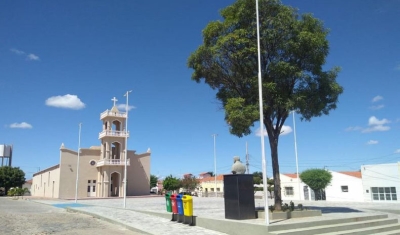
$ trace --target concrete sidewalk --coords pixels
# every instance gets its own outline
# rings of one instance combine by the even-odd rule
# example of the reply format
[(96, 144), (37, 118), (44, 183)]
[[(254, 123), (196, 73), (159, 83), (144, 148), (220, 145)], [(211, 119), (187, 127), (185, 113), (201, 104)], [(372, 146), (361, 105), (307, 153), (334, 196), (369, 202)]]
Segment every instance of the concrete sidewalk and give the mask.
[[(88, 214), (111, 221), (114, 221), (123, 225), (137, 230), (144, 231), (149, 234), (175, 234), (181, 232), (188, 232), (191, 234), (227, 234), (212, 230), (222, 231), (211, 224), (204, 226), (213, 230), (196, 226), (191, 226), (170, 221), (170, 213), (166, 212), (164, 197), (146, 197), (144, 198), (127, 198), (126, 203), (126, 209), (123, 209), (123, 199), (101, 199), (79, 200), (77, 205), (73, 201), (63, 200), (42, 200), (30, 199), (33, 201), (53, 205), (59, 207), (68, 207), (75, 211)], [(348, 202), (305, 201), (294, 201), (296, 206), (300, 203), (307, 208), (312, 209), (318, 209), (322, 211), (322, 216), (283, 220), (279, 221), (271, 221), (270, 226), (292, 223), (299, 223), (313, 221), (327, 220), (339, 218), (355, 217), (382, 214), (388, 214), (390, 218), (400, 218), (400, 207), (399, 203), (370, 203)], [(201, 198), (193, 197), (194, 215), (205, 220), (212, 221), (216, 224), (222, 226), (239, 227), (244, 227), (249, 228), (256, 227), (263, 229), (265, 225), (264, 219), (241, 220), (241, 221), (225, 219), (224, 206), (224, 198)], [(255, 203), (256, 207), (264, 207), (264, 201), (257, 198)], [(236, 230), (228, 233), (235, 234)], [(268, 202), (272, 205), (272, 200)]]

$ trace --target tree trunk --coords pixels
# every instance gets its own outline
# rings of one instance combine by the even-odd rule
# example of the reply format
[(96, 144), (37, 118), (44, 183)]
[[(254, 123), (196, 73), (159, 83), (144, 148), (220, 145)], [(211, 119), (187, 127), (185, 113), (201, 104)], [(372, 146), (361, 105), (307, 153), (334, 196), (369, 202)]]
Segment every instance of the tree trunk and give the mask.
[(279, 134), (278, 137), (274, 137), (271, 135), (269, 135), (269, 139), (271, 154), (272, 165), (274, 182), (274, 194), (275, 210), (281, 210), (282, 201), (281, 196), (280, 175), (278, 157), (278, 142)]

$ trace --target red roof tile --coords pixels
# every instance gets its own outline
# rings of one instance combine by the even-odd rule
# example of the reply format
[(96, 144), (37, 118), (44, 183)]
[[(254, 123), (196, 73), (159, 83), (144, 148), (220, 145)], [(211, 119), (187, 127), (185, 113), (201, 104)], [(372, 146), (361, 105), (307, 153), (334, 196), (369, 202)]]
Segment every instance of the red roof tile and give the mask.
[(297, 178), (297, 174), (293, 173), (289, 173), (285, 174), (282, 174), (286, 176), (287, 176), (291, 178)]
[(362, 178), (362, 175), (360, 171), (351, 172), (349, 171), (345, 171), (341, 172), (337, 172), (339, 173), (351, 176), (358, 178)]

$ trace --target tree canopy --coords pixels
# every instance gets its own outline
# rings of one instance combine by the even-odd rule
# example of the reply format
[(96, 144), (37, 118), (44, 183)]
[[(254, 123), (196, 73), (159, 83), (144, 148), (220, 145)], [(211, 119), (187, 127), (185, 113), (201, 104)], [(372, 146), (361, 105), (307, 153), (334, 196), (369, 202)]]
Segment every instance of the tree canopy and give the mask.
[(181, 185), (180, 184), (180, 180), (178, 178), (171, 176), (173, 175), (168, 175), (163, 181), (163, 188), (168, 191), (171, 191), (179, 189)]
[(5, 193), (7, 193), (9, 189), (15, 187), (13, 188), (19, 187), (20, 189), (25, 182), (25, 173), (18, 167), (2, 166), (4, 167), (0, 167), (0, 187), (4, 187), (5, 189)]
[(329, 185), (332, 179), (332, 175), (329, 171), (322, 169), (309, 169), (305, 171), (303, 171), (300, 175), (300, 179), (312, 189), (312, 190), (317, 191), (324, 189)]
[[(275, 207), (278, 211), (281, 206), (281, 193), (278, 156), (278, 145), (281, 129), (289, 114), (293, 110), (301, 115), (302, 120), (310, 121), (312, 117), (326, 115), (336, 107), (339, 95), (343, 92), (343, 88), (335, 81), (340, 68), (334, 67), (329, 70), (324, 70), (324, 65), (329, 52), (329, 44), (327, 39), (328, 31), (320, 20), (315, 18), (310, 14), (299, 14), (295, 8), (284, 5), (279, 0), (259, 0), (261, 71), (263, 95), (263, 110), (264, 122), (270, 145), (274, 181)], [(256, 9), (254, 0), (237, 0), (234, 4), (221, 10), (222, 21), (214, 21), (209, 23), (203, 31), (203, 43), (188, 57), (188, 67), (193, 69), (192, 79), (197, 82), (203, 81), (213, 89), (217, 90), (216, 97), (221, 103), (225, 111), (225, 119), (229, 126), (230, 133), (239, 137), (250, 134), (255, 122), (259, 121), (257, 33)]]
[(150, 188), (156, 187), (157, 186), (158, 178), (157, 176), (151, 174), (150, 177)]
[(181, 181), (181, 186), (185, 189), (191, 191), (195, 189), (199, 184), (199, 180), (194, 176), (186, 176), (188, 177), (184, 177)]

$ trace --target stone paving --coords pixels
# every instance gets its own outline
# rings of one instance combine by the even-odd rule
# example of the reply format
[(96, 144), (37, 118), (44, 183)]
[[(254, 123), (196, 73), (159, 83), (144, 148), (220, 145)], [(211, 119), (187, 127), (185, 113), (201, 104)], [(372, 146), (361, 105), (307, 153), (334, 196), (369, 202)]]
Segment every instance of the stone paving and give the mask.
[[(99, 199), (79, 200), (78, 204), (83, 206), (72, 206), (75, 210), (95, 214), (113, 220), (117, 221), (140, 230), (145, 231), (151, 234), (175, 234), (179, 232), (188, 232), (191, 234), (224, 234), (196, 226), (190, 226), (174, 222), (160, 217), (148, 215), (139, 211), (149, 211), (161, 213), (166, 213), (165, 202), (165, 198), (158, 196), (147, 197), (126, 198), (126, 209), (123, 209), (123, 199)], [(320, 220), (381, 214), (388, 214), (390, 218), (395, 218), (400, 219), (400, 203), (381, 203), (351, 202), (302, 201), (293, 201), (296, 206), (301, 202), (307, 209), (318, 209), (322, 210), (323, 216), (292, 219), (281, 221), (271, 221), (271, 225), (291, 223)], [(195, 216), (224, 220), (224, 198), (211, 198), (193, 197), (193, 211)], [(68, 200), (37, 200), (32, 198), (31, 200), (42, 203), (59, 205), (64, 204), (70, 205), (75, 202)], [(250, 220), (237, 221), (241, 223), (265, 224), (265, 219), (254, 219)], [(255, 199), (255, 207), (264, 207), (264, 201), (260, 199)], [(269, 199), (270, 206), (274, 202)]]

